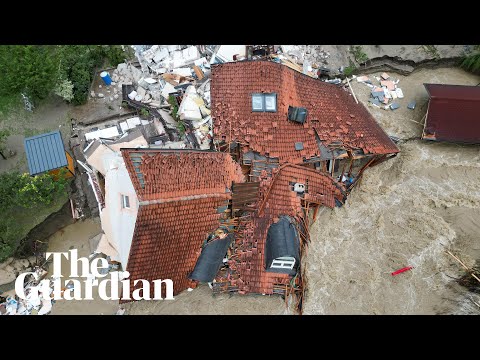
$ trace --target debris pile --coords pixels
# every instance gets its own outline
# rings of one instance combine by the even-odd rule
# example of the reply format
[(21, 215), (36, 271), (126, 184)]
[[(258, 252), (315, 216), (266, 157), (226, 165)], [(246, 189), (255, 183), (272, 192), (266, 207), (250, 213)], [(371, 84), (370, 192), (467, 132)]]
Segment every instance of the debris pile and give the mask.
[(5, 297), (0, 296), (0, 315), (44, 315), (50, 313), (52, 306), (55, 301), (53, 299), (53, 280), (51, 280), (48, 287), (40, 286), (40, 281), (44, 279), (47, 274), (47, 270), (43, 267), (39, 266), (34, 266), (30, 271), (36, 273), (37, 279), (36, 279), (31, 275), (25, 278), (24, 287), (25, 299), (20, 299), (17, 295), (13, 296), (9, 295)]
[[(386, 110), (395, 110), (400, 108), (399, 99), (405, 98), (402, 89), (398, 87), (399, 79), (395, 79), (385, 72), (378, 76), (374, 76), (376, 83), (375, 85), (368, 76), (353, 76), (357, 81), (366, 84), (371, 90), (371, 96), (368, 103), (372, 106)], [(415, 102), (413, 101), (408, 104), (408, 108), (413, 110), (415, 107)]]

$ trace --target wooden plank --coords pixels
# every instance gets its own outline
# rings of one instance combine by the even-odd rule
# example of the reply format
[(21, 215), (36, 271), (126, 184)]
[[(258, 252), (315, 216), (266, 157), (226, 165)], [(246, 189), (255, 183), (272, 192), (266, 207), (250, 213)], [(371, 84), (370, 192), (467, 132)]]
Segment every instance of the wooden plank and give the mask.
[(205, 77), (203, 71), (200, 69), (201, 68), (195, 65), (193, 68), (198, 79), (200, 81)]

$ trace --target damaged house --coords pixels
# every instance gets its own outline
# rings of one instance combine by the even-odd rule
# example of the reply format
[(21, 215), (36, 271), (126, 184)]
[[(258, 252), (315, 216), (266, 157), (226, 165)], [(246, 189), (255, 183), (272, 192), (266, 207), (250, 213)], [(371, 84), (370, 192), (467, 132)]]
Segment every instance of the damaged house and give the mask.
[(267, 61), (239, 61), (212, 65), (210, 85), (214, 151), (204, 150), (159, 149), (152, 145), (140, 148), (127, 144), (111, 154), (103, 148), (102, 158), (111, 158), (104, 167), (106, 196), (102, 216), (102, 227), (108, 244), (117, 251), (122, 267), (130, 273), (132, 292), (134, 279), (173, 279), (175, 294), (202, 282), (209, 282), (215, 293), (226, 292), (297, 295), (299, 309), (303, 292), (301, 259), (309, 240), (309, 225), (320, 207), (342, 206), (353, 187), (357, 184), (365, 169), (395, 156), (400, 151), (363, 105), (357, 104), (347, 89), (310, 77), (278, 63)]

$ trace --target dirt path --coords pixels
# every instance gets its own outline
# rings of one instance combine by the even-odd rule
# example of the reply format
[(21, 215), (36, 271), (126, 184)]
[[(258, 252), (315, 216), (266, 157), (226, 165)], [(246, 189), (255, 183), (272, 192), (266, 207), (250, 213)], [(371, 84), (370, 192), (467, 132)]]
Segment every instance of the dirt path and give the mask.
[[(401, 152), (396, 158), (366, 171), (363, 181), (352, 193), (344, 207), (323, 211), (311, 233), (313, 239), (307, 255), (308, 294), (305, 305), (305, 314), (410, 314), (471, 313), (472, 307), (467, 305), (465, 291), (452, 283), (452, 277), (458, 277), (461, 269), (443, 251), (445, 245), (461, 252), (465, 262), (471, 267), (480, 256), (478, 237), (480, 230), (480, 147), (433, 143), (418, 140), (411, 140), (399, 145)], [(438, 69), (434, 70), (421, 70), (406, 77), (398, 76), (405, 98), (399, 101), (403, 107), (396, 111), (368, 108), (388, 134), (406, 138), (420, 136), (422, 127), (406, 119), (420, 121), (425, 111), (420, 109), (413, 111), (406, 109), (406, 104), (413, 98), (421, 105), (426, 103), (426, 94), (422, 84), (426, 82), (476, 85), (480, 79), (457, 69)], [(359, 101), (367, 102), (369, 89), (363, 84), (352, 82)], [(414, 270), (392, 277), (389, 273), (406, 266), (414, 266)]]
[[(70, 225), (61, 230), (49, 238), (48, 252), (66, 252), (70, 249), (78, 249), (78, 257), (88, 257), (91, 252), (88, 239), (102, 231), (99, 222), (92, 219), (87, 220)], [(72, 300), (58, 300), (53, 306), (51, 315), (110, 315), (115, 314), (118, 309), (118, 301), (106, 301), (99, 298), (98, 295), (97, 287), (94, 287), (92, 295), (95, 300), (84, 300), (80, 301)], [(70, 261), (62, 258), (62, 274), (67, 277), (70, 273)], [(49, 275), (50, 277), (53, 270), (51, 265)]]
[(206, 284), (202, 284), (191, 292), (185, 291), (176, 296), (174, 301), (142, 301), (125, 305), (126, 313), (130, 315), (247, 315), (278, 315), (285, 314), (286, 309), (284, 301), (278, 296), (246, 295), (247, 296), (222, 294), (213, 296), (211, 290)]
[(16, 155), (6, 160), (0, 159), (0, 172), (15, 170), (22, 172), (28, 172), (28, 168), (24, 146), (24, 138), (60, 129), (66, 149), (68, 149), (68, 142), (71, 130), (69, 114), (73, 106), (67, 104), (61, 98), (53, 97), (40, 105), (32, 112), (28, 112), (20, 107), (9, 112), (7, 116), (0, 117), (0, 129), (8, 129), (11, 135), (7, 138), (6, 147), (16, 152)]

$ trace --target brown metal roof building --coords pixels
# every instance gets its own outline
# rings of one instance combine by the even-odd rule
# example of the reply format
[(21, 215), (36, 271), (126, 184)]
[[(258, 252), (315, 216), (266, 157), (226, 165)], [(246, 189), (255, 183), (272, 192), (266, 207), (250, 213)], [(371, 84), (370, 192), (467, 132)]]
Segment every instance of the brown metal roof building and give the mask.
[(430, 98), (422, 138), (428, 140), (444, 141), (468, 143), (480, 143), (480, 86), (447, 85), (439, 84), (424, 84)]

